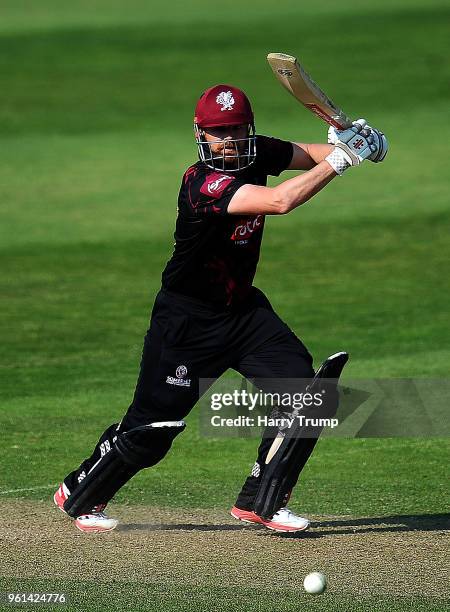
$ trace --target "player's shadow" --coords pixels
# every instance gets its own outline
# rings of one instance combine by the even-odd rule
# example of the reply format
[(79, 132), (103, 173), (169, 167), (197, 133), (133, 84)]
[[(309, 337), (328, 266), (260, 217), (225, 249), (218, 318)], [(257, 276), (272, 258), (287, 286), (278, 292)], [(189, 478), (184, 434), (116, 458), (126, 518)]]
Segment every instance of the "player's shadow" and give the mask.
[(143, 523), (141, 524), (133, 524), (119, 525), (116, 530), (125, 531), (205, 531), (236, 531), (245, 529), (245, 525), (241, 524), (204, 524), (182, 523), (159, 524)]
[(342, 518), (331, 519), (311, 522), (311, 531), (303, 533), (300, 532), (292, 534), (275, 534), (280, 537), (301, 538), (321, 538), (329, 536), (344, 535), (355, 535), (367, 533), (385, 533), (402, 532), (425, 531), (441, 531), (450, 530), (450, 514), (444, 513), (442, 514), (406, 515), (397, 515), (376, 517)]
[[(450, 514), (426, 514), (424, 515), (397, 515), (377, 517), (340, 518), (317, 521), (312, 521), (311, 526), (312, 531), (292, 533), (279, 533), (265, 529), (260, 530), (260, 535), (274, 535), (278, 537), (293, 538), (320, 538), (338, 535), (354, 535), (366, 533), (379, 533), (425, 531), (441, 531), (450, 529)], [(191, 523), (164, 523), (160, 524), (144, 523), (140, 524), (127, 524), (118, 526), (118, 530), (124, 531), (232, 531), (247, 530), (252, 527), (255, 533), (260, 526), (252, 526), (244, 524), (213, 524)]]

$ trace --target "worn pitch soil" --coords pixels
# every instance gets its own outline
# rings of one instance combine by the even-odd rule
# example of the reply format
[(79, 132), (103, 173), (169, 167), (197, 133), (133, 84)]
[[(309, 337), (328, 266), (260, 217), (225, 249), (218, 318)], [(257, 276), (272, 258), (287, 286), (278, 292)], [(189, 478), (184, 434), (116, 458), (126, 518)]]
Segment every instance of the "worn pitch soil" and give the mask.
[(49, 501), (2, 500), (1, 504), (0, 543), (1, 548), (0, 575), (7, 578), (55, 578), (71, 580), (84, 579), (117, 582), (121, 581), (167, 585), (180, 583), (191, 586), (246, 587), (264, 590), (273, 588), (275, 579), (277, 588), (301, 589), (303, 577), (310, 571), (322, 570), (329, 578), (329, 592), (338, 594), (412, 596), (447, 598), (450, 594), (448, 575), (450, 540), (444, 516), (400, 517), (314, 517), (311, 531), (295, 536), (276, 535), (265, 528), (238, 523), (224, 511), (172, 509), (157, 507), (111, 506), (110, 513), (120, 519), (121, 524), (115, 531), (107, 534), (84, 534), (75, 529), (70, 520)]

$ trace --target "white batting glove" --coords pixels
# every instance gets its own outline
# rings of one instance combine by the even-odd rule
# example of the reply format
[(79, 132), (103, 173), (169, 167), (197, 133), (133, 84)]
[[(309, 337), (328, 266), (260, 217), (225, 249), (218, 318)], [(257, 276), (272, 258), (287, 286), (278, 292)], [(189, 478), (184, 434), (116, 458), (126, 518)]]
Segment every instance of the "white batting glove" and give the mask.
[(374, 139), (364, 119), (360, 119), (352, 123), (352, 127), (345, 130), (341, 130), (331, 127), (328, 132), (328, 140), (330, 144), (334, 144), (335, 148), (325, 159), (331, 166), (336, 173), (340, 175), (348, 168), (360, 164), (371, 155), (378, 151), (377, 147), (374, 143)]
[(338, 139), (338, 131), (335, 127), (331, 126), (328, 129), (328, 136), (327, 140), (328, 144), (331, 144), (335, 145), (337, 143)]
[(340, 140), (342, 140), (342, 136), (348, 132), (350, 136), (357, 132), (357, 133), (361, 132), (365, 136), (369, 136), (371, 129), (367, 124), (366, 119), (359, 119), (352, 122), (352, 126), (344, 130), (339, 130), (338, 128), (331, 126), (328, 129), (328, 137), (327, 142), (334, 145)]

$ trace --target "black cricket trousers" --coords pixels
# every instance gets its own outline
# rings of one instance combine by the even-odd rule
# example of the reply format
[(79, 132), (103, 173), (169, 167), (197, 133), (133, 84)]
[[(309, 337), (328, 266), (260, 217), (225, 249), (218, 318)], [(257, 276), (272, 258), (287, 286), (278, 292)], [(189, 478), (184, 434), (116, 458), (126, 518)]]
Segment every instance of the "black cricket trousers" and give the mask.
[[(120, 424), (113, 424), (102, 434), (91, 456), (65, 478), (65, 484), (71, 492), (94, 465), (110, 448), (116, 436), (135, 427), (155, 422), (183, 420), (199, 399), (199, 378), (217, 379), (230, 367), (265, 390), (264, 379), (290, 378), (309, 379), (314, 375), (311, 356), (305, 346), (273, 310), (267, 298), (260, 290), (253, 288), (249, 298), (237, 307), (225, 309), (162, 289), (156, 297), (149, 328), (145, 337), (139, 376), (133, 400)], [(250, 510), (259, 485), (266, 456), (277, 430), (267, 428), (259, 447), (256, 462), (258, 466), (246, 480), (236, 502), (237, 507)], [(316, 443), (317, 438), (304, 438), (302, 442), (300, 469), (305, 465)]]

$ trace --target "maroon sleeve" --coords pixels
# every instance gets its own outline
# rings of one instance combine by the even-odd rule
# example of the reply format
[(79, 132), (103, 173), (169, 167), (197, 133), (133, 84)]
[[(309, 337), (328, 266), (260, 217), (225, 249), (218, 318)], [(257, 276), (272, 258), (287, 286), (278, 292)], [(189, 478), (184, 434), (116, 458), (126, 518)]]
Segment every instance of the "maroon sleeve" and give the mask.
[(258, 168), (263, 172), (268, 175), (278, 176), (282, 171), (286, 170), (292, 161), (293, 151), (293, 147), (291, 142), (282, 140), (275, 138), (258, 135), (256, 143), (257, 161)]
[(234, 194), (245, 182), (232, 175), (225, 172), (213, 171), (207, 173), (199, 172), (194, 169), (190, 169), (185, 175), (184, 180), (184, 185), (185, 195), (188, 212), (195, 215), (226, 215), (228, 205)]

